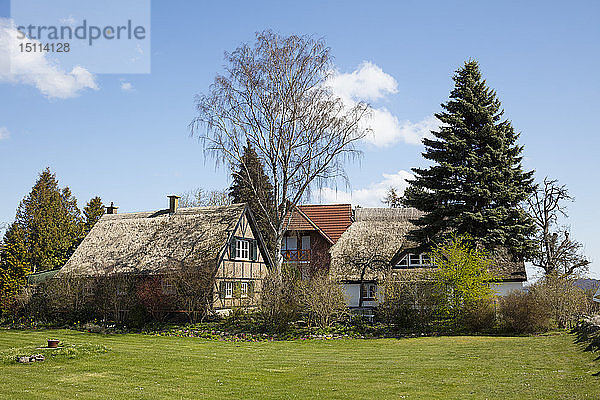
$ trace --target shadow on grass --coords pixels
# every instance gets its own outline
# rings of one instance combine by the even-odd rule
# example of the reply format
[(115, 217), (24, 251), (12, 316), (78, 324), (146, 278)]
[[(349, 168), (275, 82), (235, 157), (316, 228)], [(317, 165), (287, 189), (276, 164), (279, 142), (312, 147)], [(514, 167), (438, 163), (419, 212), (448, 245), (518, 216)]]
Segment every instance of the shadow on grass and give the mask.
[[(569, 332), (575, 336), (574, 343), (580, 347), (585, 352), (595, 353), (600, 350), (600, 326), (591, 323), (586, 321), (582, 321)], [(600, 377), (600, 371), (599, 371), (591, 375), (595, 377)], [(600, 354), (593, 359), (597, 362), (600, 361)]]

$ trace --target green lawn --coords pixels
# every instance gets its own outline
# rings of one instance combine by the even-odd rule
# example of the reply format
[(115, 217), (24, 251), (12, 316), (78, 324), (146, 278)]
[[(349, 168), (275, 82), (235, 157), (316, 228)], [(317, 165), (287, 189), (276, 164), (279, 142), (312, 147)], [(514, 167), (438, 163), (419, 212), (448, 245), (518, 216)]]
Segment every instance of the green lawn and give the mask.
[(304, 341), (247, 343), (211, 341), (203, 339), (136, 335), (96, 335), (64, 330), (42, 331), (24, 331), (0, 330), (0, 352), (8, 348), (42, 344), (48, 338), (57, 338), (72, 344), (102, 344), (111, 349), (105, 354), (94, 353), (74, 359), (49, 359), (43, 363), (27, 364), (1, 364), (0, 398), (56, 399), (89, 398), (105, 399), (164, 398), (257, 399), (317, 398), (346, 399), (470, 399), (559, 399), (600, 398), (600, 378), (593, 376), (600, 368), (593, 354), (583, 352), (573, 341), (573, 336), (565, 334), (530, 337), (444, 337), (407, 339)]

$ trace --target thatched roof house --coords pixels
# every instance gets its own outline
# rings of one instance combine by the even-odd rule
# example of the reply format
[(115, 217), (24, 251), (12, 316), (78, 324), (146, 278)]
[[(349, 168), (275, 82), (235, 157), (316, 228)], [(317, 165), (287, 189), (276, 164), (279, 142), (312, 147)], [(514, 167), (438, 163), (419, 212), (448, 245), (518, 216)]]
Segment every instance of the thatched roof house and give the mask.
[[(346, 284), (347, 290), (352, 291), (352, 285), (362, 282), (381, 282), (387, 273), (391, 273), (391, 278), (397, 281), (411, 281), (428, 280), (433, 270), (429, 258), (419, 250), (420, 244), (408, 240), (408, 232), (416, 227), (410, 221), (422, 216), (422, 212), (413, 208), (356, 208), (355, 213), (355, 221), (340, 238), (331, 249), (331, 273)], [(521, 287), (526, 278), (524, 262), (514, 260), (507, 254), (498, 251), (494, 256), (494, 266), (492, 272), (500, 278), (498, 291), (503, 292)]]
[[(172, 276), (182, 272), (195, 271), (202, 274), (210, 274), (215, 283), (215, 288), (222, 300), (233, 299), (233, 284), (249, 285), (258, 292), (262, 280), (271, 264), (268, 252), (250, 210), (246, 204), (234, 204), (230, 206), (178, 208), (176, 196), (171, 196), (170, 208), (153, 212), (140, 212), (121, 214), (114, 213), (115, 207), (107, 207), (109, 213), (102, 216), (56, 276), (107, 277), (121, 274), (141, 276)], [(226, 301), (221, 301), (220, 308), (233, 306)]]

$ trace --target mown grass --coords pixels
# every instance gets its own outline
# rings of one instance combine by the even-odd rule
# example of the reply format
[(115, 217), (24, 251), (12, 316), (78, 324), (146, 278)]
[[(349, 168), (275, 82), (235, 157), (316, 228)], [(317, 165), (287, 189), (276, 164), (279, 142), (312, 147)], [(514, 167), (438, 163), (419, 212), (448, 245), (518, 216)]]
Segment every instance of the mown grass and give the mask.
[(36, 331), (0, 330), (0, 352), (10, 348), (43, 345), (48, 338), (57, 338), (75, 345), (89, 344), (105, 346), (111, 350), (104, 353), (93, 352), (74, 358), (49, 358), (46, 362), (30, 364), (0, 364), (0, 399), (23, 398), (66, 399), (74, 398), (111, 399), (207, 398), (212, 399), (413, 399), (596, 399), (600, 397), (600, 378), (593, 376), (600, 368), (593, 354), (583, 351), (574, 342), (574, 337), (563, 333), (543, 336), (519, 337), (434, 337), (407, 339), (282, 341), (278, 342), (227, 342), (201, 339), (142, 335), (99, 335), (66, 330)]

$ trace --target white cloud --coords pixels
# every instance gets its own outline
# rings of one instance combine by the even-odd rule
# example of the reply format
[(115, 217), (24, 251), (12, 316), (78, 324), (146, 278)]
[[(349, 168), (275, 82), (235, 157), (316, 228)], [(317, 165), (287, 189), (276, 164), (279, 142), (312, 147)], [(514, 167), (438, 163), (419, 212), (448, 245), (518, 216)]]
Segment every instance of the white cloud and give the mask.
[[(335, 70), (326, 84), (333, 89), (334, 94), (340, 97), (349, 108), (359, 101), (375, 101), (384, 99), (388, 96), (398, 93), (397, 82), (392, 76), (386, 73), (378, 66), (370, 62), (365, 61), (354, 71), (350, 73), (341, 73)], [(439, 121), (432, 115), (416, 123), (406, 120), (400, 120), (385, 107), (371, 105), (370, 115), (364, 119), (364, 126), (370, 129), (370, 134), (363, 140), (378, 147), (386, 147), (402, 141), (409, 144), (420, 144), (423, 138), (430, 134), (430, 130), (435, 129), (439, 126)]]
[(383, 207), (382, 201), (386, 196), (387, 192), (391, 187), (396, 189), (397, 193), (401, 195), (409, 184), (405, 181), (414, 177), (409, 171), (401, 170), (394, 174), (383, 174), (383, 180), (372, 184), (365, 188), (349, 191), (345, 191), (328, 188), (324, 188), (313, 195), (313, 201), (323, 203), (350, 203), (354, 205), (359, 205), (365, 207)]
[(0, 140), (8, 139), (10, 137), (10, 133), (6, 127), (0, 127)]
[(50, 98), (69, 98), (78, 95), (81, 90), (88, 89), (98, 90), (95, 76), (86, 69), (80, 66), (75, 66), (70, 73), (62, 70), (57, 64), (46, 58), (46, 52), (21, 52), (19, 45), (28, 43), (39, 44), (38, 40), (18, 39), (19, 33), (10, 19), (0, 18), (0, 57), (5, 59), (4, 64), (0, 68), (0, 82), (29, 84), (38, 88), (42, 94)]
[(386, 73), (378, 66), (370, 62), (366, 61), (359, 65), (358, 69), (350, 73), (345, 73), (334, 72), (328, 83), (335, 93), (345, 101), (354, 101), (355, 99), (364, 100), (377, 100), (382, 98), (388, 94), (393, 94), (397, 93), (397, 82), (393, 77)]
[(378, 147), (384, 147), (392, 145), (402, 141), (409, 144), (420, 144), (425, 136), (431, 136), (430, 131), (439, 128), (440, 122), (435, 116), (431, 115), (416, 123), (407, 120), (401, 121), (385, 108), (373, 109), (372, 115), (367, 118), (366, 124), (373, 130), (365, 137), (366, 141)]
[(130, 82), (124, 81), (122, 79), (120, 86), (121, 90), (124, 91), (131, 91), (133, 90), (133, 86)]

